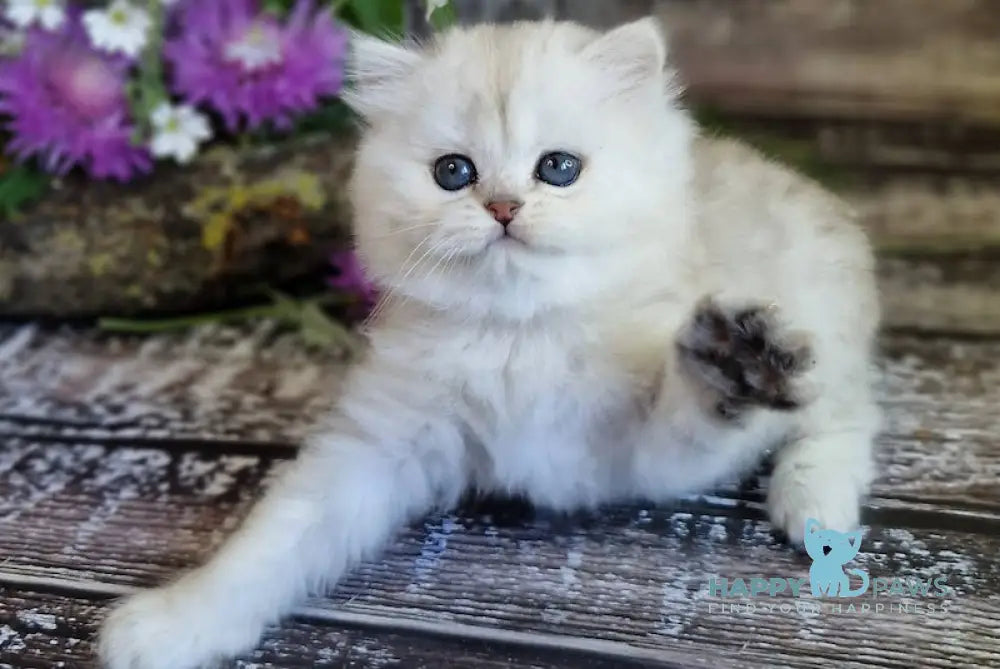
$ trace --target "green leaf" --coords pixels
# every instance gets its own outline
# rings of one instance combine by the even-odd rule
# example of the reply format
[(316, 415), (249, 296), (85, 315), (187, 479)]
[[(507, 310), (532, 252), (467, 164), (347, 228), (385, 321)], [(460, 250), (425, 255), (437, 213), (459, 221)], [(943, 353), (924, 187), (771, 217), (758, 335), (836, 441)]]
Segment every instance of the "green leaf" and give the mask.
[(337, 347), (352, 353), (356, 353), (358, 348), (357, 340), (347, 327), (331, 318), (314, 302), (304, 302), (300, 304), (298, 319), (301, 335), (306, 342), (313, 345), (327, 347)]
[(374, 32), (378, 30), (380, 22), (379, 17), (379, 0), (370, 1), (368, 0), (351, 0), (348, 6), (352, 12), (355, 21), (358, 27), (367, 32)]
[(31, 167), (24, 165), (17, 165), (0, 174), (0, 212), (6, 217), (14, 217), (23, 206), (41, 197), (48, 188), (50, 181), (49, 176)]
[(289, 9), (292, 3), (288, 0), (265, 0), (263, 3), (263, 8), (264, 12), (280, 16), (284, 15)]
[(314, 298), (296, 299), (274, 290), (267, 290), (273, 303), (214, 312), (151, 320), (112, 318), (99, 319), (99, 327), (106, 331), (137, 334), (150, 334), (185, 330), (197, 326), (212, 323), (236, 323), (263, 318), (273, 319), (296, 329), (304, 341), (311, 345), (336, 348), (351, 354), (357, 353), (361, 345), (357, 336), (345, 325), (331, 318), (322, 308), (322, 304), (342, 302), (344, 297), (330, 292)]
[(430, 16), (430, 24), (435, 31), (441, 31), (453, 25), (457, 22), (457, 14), (453, 2), (449, 1), (448, 3), (436, 9)]
[(404, 26), (403, 0), (348, 0), (343, 13), (345, 19), (350, 20), (363, 31), (381, 36), (402, 34)]
[(314, 111), (306, 114), (297, 119), (294, 130), (299, 133), (328, 132), (334, 132), (349, 128), (354, 117), (353, 113), (341, 100), (333, 100), (324, 104)]

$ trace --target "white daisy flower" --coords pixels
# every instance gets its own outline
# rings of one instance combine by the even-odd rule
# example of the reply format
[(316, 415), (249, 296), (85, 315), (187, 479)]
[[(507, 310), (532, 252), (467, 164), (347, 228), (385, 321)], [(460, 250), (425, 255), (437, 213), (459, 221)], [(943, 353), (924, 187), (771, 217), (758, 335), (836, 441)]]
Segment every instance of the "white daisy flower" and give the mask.
[(66, 17), (65, 4), (64, 0), (7, 0), (4, 13), (6, 18), (20, 28), (27, 28), (36, 23), (47, 30), (53, 30), (61, 26)]
[(281, 62), (283, 57), (282, 48), (278, 32), (265, 26), (255, 25), (246, 31), (241, 37), (226, 44), (224, 51), (224, 58), (231, 62), (239, 62), (247, 71), (254, 71)]
[(180, 163), (187, 163), (196, 154), (200, 144), (210, 139), (212, 134), (207, 118), (189, 105), (172, 105), (168, 103), (162, 103), (153, 112), (151, 117), (154, 133), (150, 146), (151, 153), (158, 158), (171, 157)]
[(450, 0), (425, 0), (426, 10), (426, 19), (429, 21), (433, 13), (438, 9), (447, 6), (450, 2)]
[(125, 0), (115, 0), (104, 10), (89, 10), (83, 14), (83, 24), (93, 45), (98, 48), (111, 52), (120, 52), (130, 57), (136, 57), (146, 45), (152, 21), (148, 12)]

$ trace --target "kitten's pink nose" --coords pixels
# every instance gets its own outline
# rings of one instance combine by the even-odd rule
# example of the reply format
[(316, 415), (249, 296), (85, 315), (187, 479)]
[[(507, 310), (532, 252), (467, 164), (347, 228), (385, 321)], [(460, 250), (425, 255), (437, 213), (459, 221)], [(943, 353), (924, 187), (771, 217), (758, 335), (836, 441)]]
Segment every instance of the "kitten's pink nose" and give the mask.
[(488, 203), (486, 207), (496, 221), (502, 225), (506, 226), (513, 220), (516, 214), (522, 206), (521, 202), (507, 200), (509, 201), (496, 201)]

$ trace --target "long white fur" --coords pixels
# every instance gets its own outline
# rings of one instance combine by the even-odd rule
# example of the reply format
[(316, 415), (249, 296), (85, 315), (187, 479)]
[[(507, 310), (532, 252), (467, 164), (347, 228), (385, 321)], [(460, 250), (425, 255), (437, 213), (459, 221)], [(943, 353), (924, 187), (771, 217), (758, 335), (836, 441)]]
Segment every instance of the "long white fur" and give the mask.
[[(576, 25), (552, 22), (458, 29), (421, 50), (357, 38), (353, 44), (354, 87), (348, 98), (367, 121), (352, 188), (359, 248), (370, 271), (389, 293), (371, 327), (372, 352), (352, 373), (346, 391), (328, 420), (232, 538), (207, 564), (166, 586), (139, 594), (118, 607), (103, 628), (99, 652), (109, 669), (189, 669), (250, 649), (263, 631), (305, 595), (337, 581), (349, 567), (378, 550), (400, 524), (437, 506), (453, 505), (466, 487), (527, 494), (538, 503), (567, 509), (638, 497), (662, 500), (703, 489), (756, 463), (765, 449), (781, 444), (768, 499), (772, 522), (800, 542), (807, 516), (840, 531), (857, 525), (859, 501), (872, 477), (871, 447), (878, 420), (869, 388), (869, 355), (877, 318), (870, 251), (844, 206), (818, 188), (737, 143), (703, 137), (678, 104), (663, 39), (654, 21), (644, 20), (602, 35)], [(789, 327), (809, 333), (817, 362), (806, 378), (813, 401), (798, 412), (755, 411), (740, 426), (724, 425), (703, 411), (696, 389), (677, 367), (674, 338), (704, 294), (735, 304), (774, 302)], [(534, 180), (535, 165), (543, 152), (565, 149), (582, 157), (585, 169), (577, 183), (562, 190)], [(473, 188), (449, 193), (435, 185), (430, 165), (446, 153), (463, 153), (474, 159), (480, 179)], [(482, 205), (495, 197), (515, 197), (525, 202), (510, 230), (525, 243), (507, 241)]]

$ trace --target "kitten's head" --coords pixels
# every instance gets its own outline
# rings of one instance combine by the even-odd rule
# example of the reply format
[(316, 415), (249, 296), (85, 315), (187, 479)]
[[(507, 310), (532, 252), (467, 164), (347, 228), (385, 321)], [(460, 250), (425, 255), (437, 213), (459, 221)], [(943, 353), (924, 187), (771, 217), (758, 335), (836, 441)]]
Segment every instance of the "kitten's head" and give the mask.
[(654, 20), (647, 19), (601, 34), (571, 23), (528, 23), (452, 30), (424, 48), (402, 46), (360, 36), (353, 40), (348, 102), (367, 122), (356, 165), (352, 191), (359, 250), (372, 277), (392, 293), (469, 314), (527, 318), (542, 311), (589, 302), (626, 290), (644, 265), (664, 265), (686, 236), (686, 201), (691, 123), (674, 105), (676, 93), (666, 66), (666, 44)]

